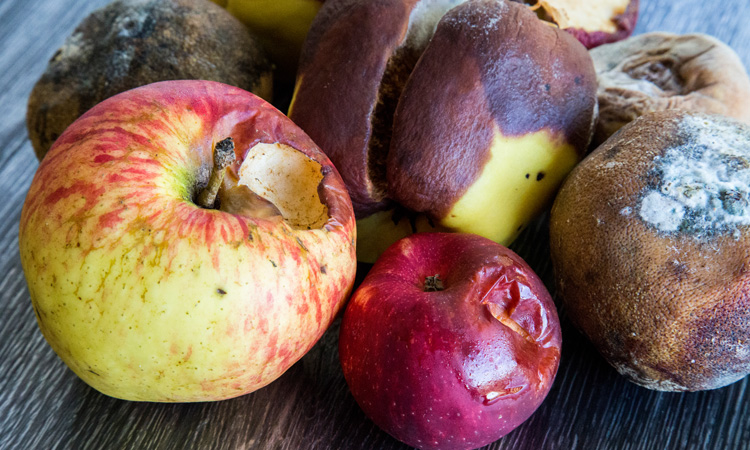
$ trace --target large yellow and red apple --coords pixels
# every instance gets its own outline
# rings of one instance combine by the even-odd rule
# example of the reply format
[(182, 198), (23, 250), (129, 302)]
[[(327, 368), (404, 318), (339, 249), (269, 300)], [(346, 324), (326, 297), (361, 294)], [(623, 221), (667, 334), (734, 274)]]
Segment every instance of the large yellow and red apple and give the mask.
[(290, 117), (316, 141), (339, 169), (352, 197), (359, 228), (359, 258), (370, 262), (392, 242), (414, 231), (441, 229), (475, 233), (506, 245), (549, 204), (562, 179), (583, 156), (592, 135), (596, 101), (596, 75), (587, 49), (571, 35), (540, 20), (528, 6), (503, 0), (435, 1), (390, 0), (377, 2), (358, 0), (328, 0), (314, 21), (304, 47)]
[[(88, 384), (108, 395), (125, 399), (151, 401), (198, 401), (230, 398), (258, 389), (278, 377), (307, 351), (324, 332), (350, 292), (356, 271), (354, 214), (346, 189), (335, 168), (309, 137), (280, 112), (249, 92), (219, 83), (203, 81), (172, 81), (148, 85), (115, 96), (92, 108), (63, 133), (42, 162), (34, 178), (22, 211), (19, 240), (21, 260), (41, 332), (63, 361)], [(220, 149), (230, 159), (223, 181), (213, 166)], [(203, 195), (208, 185), (218, 189), (214, 197)]]

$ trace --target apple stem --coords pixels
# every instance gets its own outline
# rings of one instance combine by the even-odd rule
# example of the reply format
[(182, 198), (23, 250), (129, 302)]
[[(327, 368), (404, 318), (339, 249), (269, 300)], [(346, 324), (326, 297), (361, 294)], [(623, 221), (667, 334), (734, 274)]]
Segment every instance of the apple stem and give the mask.
[(215, 201), (222, 183), (228, 166), (235, 161), (234, 143), (232, 138), (228, 137), (215, 144), (213, 155), (213, 165), (207, 186), (201, 191), (197, 199), (197, 204), (202, 207), (208, 209), (214, 208)]
[(442, 281), (439, 274), (435, 274), (434, 276), (426, 276), (425, 281), (424, 292), (432, 292), (441, 291), (445, 289)]

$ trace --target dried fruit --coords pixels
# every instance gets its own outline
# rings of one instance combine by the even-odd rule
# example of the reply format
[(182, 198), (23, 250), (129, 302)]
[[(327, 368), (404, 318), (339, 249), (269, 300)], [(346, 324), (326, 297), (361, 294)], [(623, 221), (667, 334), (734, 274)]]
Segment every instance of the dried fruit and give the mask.
[(682, 35), (657, 32), (635, 36), (617, 43), (604, 45), (590, 51), (596, 67), (598, 82), (599, 118), (593, 144), (598, 145), (627, 123), (646, 113), (671, 109), (720, 114), (750, 123), (750, 103), (745, 100), (750, 98), (750, 79), (740, 59), (730, 47), (714, 38), (704, 34), (694, 34)]

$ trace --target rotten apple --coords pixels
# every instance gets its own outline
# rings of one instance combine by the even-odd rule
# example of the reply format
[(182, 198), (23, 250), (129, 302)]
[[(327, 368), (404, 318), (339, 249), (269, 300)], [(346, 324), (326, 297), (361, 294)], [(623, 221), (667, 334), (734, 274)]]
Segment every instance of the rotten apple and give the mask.
[(353, 396), (364, 411), (377, 425), (399, 440), (421, 449), (466, 449), (479, 447), (499, 439), (525, 421), (541, 404), (553, 383), (560, 359), (561, 333), (555, 306), (543, 283), (523, 260), (507, 248), (480, 236), (455, 233), (417, 233), (399, 241), (383, 253), (351, 298), (343, 317), (339, 339), (340, 358), (345, 378)]
[(324, 332), (350, 292), (356, 271), (354, 214), (344, 184), (332, 164), (307, 135), (265, 101), (239, 88), (209, 81), (171, 81), (152, 84), (119, 94), (95, 106), (72, 124), (55, 143), (37, 170), (23, 207), (19, 235), (21, 261), (41, 332), (58, 355), (81, 379), (105, 394), (123, 399), (147, 401), (197, 401), (226, 399), (251, 392), (273, 381), (302, 356)]
[(316, 141), (339, 169), (351, 195), (359, 225), (359, 259), (371, 262), (387, 246), (410, 232), (436, 229), (477, 233), (507, 246), (524, 226), (546, 208), (563, 178), (585, 153), (593, 131), (596, 100), (596, 74), (587, 49), (571, 35), (538, 19), (528, 6), (503, 0), (435, 1), (390, 0), (379, 2), (359, 0), (328, 0), (314, 21), (303, 51), (290, 117)]

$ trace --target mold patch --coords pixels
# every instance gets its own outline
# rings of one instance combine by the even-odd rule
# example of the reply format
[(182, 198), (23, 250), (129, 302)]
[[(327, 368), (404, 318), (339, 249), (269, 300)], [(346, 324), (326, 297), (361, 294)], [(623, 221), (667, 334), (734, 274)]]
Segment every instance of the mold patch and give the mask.
[(659, 181), (654, 187), (644, 191), (640, 197), (639, 214), (641, 219), (661, 232), (689, 234), (697, 238), (709, 237), (719, 234), (731, 234), (736, 238), (740, 238), (740, 229), (750, 225), (750, 130), (740, 125), (722, 119), (705, 116), (684, 117), (681, 123), (679, 131), (682, 144), (668, 149), (662, 156), (655, 158), (649, 177)]

